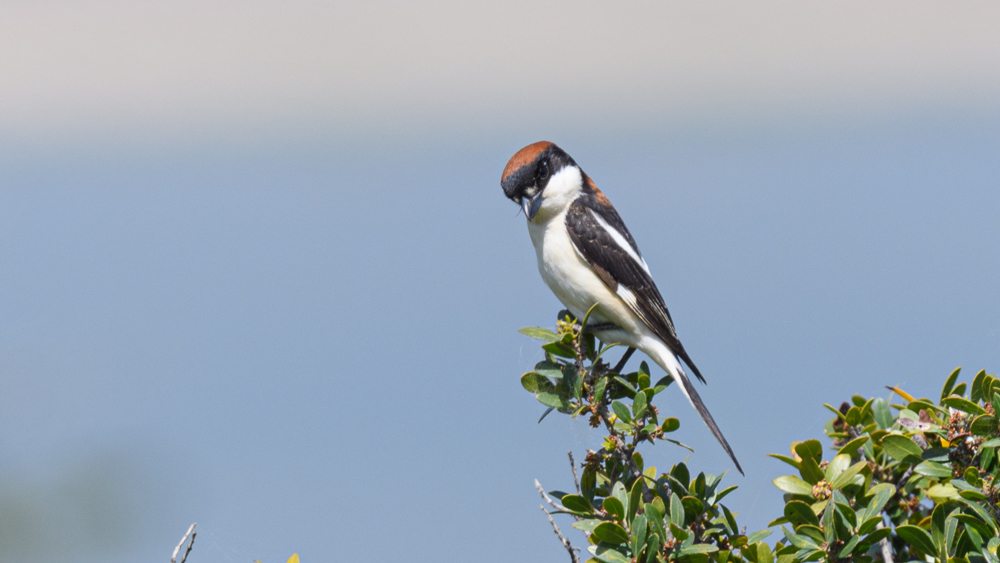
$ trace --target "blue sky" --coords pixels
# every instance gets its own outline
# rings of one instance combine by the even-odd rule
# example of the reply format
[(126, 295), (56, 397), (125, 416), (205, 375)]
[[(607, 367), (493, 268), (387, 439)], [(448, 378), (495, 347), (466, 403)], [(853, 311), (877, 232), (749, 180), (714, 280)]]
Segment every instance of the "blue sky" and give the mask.
[[(295, 550), (309, 560), (534, 560), (566, 557), (538, 510), (533, 478), (554, 489), (570, 485), (564, 452), (595, 447), (602, 437), (582, 422), (553, 417), (535, 424), (543, 409), (518, 384), (541, 352), (515, 329), (550, 322), (560, 307), (539, 279), (522, 217), (499, 189), (499, 173), (514, 150), (542, 138), (561, 144), (613, 200), (639, 242), (687, 347), (710, 383), (701, 391), (748, 473), (730, 503), (752, 529), (763, 526), (780, 511), (780, 494), (769, 483), (785, 469), (765, 454), (822, 434), (826, 403), (881, 393), (891, 383), (930, 396), (954, 366), (995, 371), (1000, 358), (1000, 258), (995, 227), (1000, 201), (1000, 41), (983, 30), (995, 7), (970, 3), (963, 12), (920, 2), (879, 12), (863, 4), (802, 8), (776, 3), (763, 12), (711, 4), (699, 8), (642, 4), (614, 13), (598, 4), (513, 9), (381, 4), (366, 8), (311, 4), (146, 8), (96, 1), (84, 6), (7, 5), (0, 64), (12, 80), (0, 85), (0, 277), (0, 513), (19, 533), (0, 532), (4, 560), (164, 561), (189, 523), (200, 523), (192, 561), (282, 561)], [(682, 419), (678, 439), (695, 447), (691, 466), (716, 473), (730, 464), (683, 399), (669, 391), (659, 406)], [(664, 469), (687, 454), (659, 445), (646, 458)]]

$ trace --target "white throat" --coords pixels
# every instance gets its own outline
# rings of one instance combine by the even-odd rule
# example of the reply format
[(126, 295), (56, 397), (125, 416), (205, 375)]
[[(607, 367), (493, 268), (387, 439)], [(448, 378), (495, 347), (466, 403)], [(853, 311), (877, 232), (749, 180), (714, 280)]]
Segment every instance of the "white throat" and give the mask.
[(541, 205), (536, 215), (531, 222), (540, 225), (548, 222), (565, 211), (581, 192), (583, 184), (582, 172), (578, 166), (573, 165), (565, 167), (551, 177), (543, 192)]

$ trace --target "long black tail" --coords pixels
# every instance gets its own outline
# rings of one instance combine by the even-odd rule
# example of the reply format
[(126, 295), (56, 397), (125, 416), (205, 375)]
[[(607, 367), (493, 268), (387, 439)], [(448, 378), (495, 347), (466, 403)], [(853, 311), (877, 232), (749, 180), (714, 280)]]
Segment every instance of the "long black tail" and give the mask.
[(689, 379), (682, 369), (678, 366), (676, 374), (671, 372), (671, 376), (677, 381), (682, 391), (715, 437), (732, 460), (741, 475), (745, 475), (731, 447), (719, 428), (711, 414)]

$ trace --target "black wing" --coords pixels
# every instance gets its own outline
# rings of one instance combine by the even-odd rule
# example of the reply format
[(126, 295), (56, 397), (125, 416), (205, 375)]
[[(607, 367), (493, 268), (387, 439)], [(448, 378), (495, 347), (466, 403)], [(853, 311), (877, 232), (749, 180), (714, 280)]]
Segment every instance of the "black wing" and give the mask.
[[(623, 237), (636, 256), (641, 258), (637, 245), (615, 209), (601, 193), (584, 193), (571, 205), (566, 217), (566, 225), (573, 243), (611, 290), (617, 293), (657, 336), (690, 367), (698, 379), (704, 383), (704, 379), (679, 340), (668, 310), (658, 289), (642, 262), (638, 262), (626, 249), (621, 246), (602, 224), (600, 220)], [(627, 288), (633, 298), (627, 298), (628, 293), (619, 291), (619, 287)]]

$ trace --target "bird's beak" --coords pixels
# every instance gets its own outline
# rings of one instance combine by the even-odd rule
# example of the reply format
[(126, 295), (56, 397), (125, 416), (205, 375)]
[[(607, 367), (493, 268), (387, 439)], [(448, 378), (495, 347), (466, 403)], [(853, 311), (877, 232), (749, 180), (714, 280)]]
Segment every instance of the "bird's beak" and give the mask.
[(529, 221), (533, 220), (539, 209), (542, 201), (542, 193), (540, 192), (532, 197), (521, 197), (521, 206), (526, 216)]

